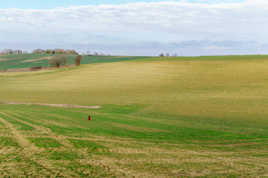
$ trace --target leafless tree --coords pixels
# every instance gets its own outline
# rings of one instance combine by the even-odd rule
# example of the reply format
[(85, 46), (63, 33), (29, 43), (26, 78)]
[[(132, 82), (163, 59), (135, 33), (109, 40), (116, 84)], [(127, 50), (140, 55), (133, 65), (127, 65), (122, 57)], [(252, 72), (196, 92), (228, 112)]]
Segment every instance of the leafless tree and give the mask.
[(164, 57), (164, 53), (160, 53), (159, 56), (160, 57)]
[(83, 57), (82, 55), (79, 55), (75, 57), (75, 65), (78, 66), (80, 65)]
[(66, 55), (58, 55), (54, 56), (50, 59), (49, 64), (53, 67), (61, 68), (60, 67), (60, 66), (68, 64), (67, 63), (67, 59)]

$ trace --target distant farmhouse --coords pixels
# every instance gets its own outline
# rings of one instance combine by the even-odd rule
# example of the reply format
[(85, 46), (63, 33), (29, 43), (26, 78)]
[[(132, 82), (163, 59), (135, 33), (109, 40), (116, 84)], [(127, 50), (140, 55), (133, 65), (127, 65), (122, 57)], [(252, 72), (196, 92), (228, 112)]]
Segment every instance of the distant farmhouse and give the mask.
[(0, 55), (4, 55), (13, 54), (21, 54), (25, 53), (21, 50), (15, 50), (9, 49), (5, 49), (1, 51), (0, 50)]
[(71, 50), (57, 49), (45, 49), (47, 50), (40, 49), (36, 49), (31, 53), (38, 54), (73, 54), (77, 55), (78, 54), (75, 50)]

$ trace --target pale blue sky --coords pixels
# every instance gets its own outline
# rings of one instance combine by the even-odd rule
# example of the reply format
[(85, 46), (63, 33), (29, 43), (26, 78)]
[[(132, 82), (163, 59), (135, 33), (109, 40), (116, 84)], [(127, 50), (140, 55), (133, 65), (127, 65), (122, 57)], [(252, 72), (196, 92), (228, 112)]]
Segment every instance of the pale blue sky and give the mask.
[(37, 48), (63, 48), (75, 49), (79, 51), (97, 51), (111, 54), (134, 55), (156, 55), (162, 52), (176, 53), (184, 55), (236, 54), (261, 53), (268, 53), (268, 39), (267, 32), (268, 26), (267, 22), (268, 16), (267, 10), (268, 4), (268, 0), (4, 0), (0, 4), (0, 50), (7, 48), (29, 50)]
[(163, 2), (167, 1), (182, 2), (190, 2), (213, 3), (234, 2), (242, 2), (245, 0), (5, 0), (0, 3), (0, 8), (13, 8), (34, 9), (45, 9), (59, 7), (79, 6), (82, 5), (91, 5), (110, 4), (120, 4), (134, 2)]

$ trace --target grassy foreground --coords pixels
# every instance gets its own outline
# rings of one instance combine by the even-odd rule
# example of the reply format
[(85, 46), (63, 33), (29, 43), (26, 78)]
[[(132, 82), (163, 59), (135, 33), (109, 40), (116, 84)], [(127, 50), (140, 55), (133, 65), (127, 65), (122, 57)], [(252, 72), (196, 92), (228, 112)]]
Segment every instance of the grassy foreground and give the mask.
[[(0, 104), (0, 176), (25, 176), (94, 177), (191, 177), (195, 176), (214, 177), (247, 177), (268, 176), (268, 56), (231, 56), (229, 57), (172, 58), (150, 58), (112, 63), (98, 63), (85, 65), (75, 68), (25, 73), (0, 73), (0, 102), (17, 102), (92, 105), (100, 105), (102, 109), (92, 109), (58, 108), (42, 106)], [(86, 120), (89, 114), (93, 116), (93, 121)]]

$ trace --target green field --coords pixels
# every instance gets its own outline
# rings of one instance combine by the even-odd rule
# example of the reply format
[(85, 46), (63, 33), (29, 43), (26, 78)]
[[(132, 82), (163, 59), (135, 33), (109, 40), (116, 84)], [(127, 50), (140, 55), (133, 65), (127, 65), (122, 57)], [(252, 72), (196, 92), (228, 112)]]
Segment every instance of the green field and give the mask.
[[(0, 73), (0, 121), (0, 176), (37, 177), (43, 176), (60, 177), (268, 177), (268, 56), (223, 56), (216, 57), (153, 58), (145, 57), (113, 57), (102, 60), (90, 58), (91, 62), (84, 61), (85, 65), (55, 70), (19, 73)], [(22, 103), (37, 103), (66, 104), (92, 106), (100, 106), (100, 109), (86, 109), (53, 107), (36, 105), (14, 104), (6, 104), (7, 102)], [(94, 116), (92, 121), (87, 120), (88, 115)]]
[[(18, 69), (36, 67), (49, 67), (49, 61), (53, 55), (49, 54), (22, 54), (20, 55), (14, 54), (12, 55), (0, 55), (0, 72), (1, 70), (14, 69)], [(133, 57), (103, 56), (90, 56), (84, 55), (86, 56), (83, 56), (82, 64), (100, 63), (113, 62), (117, 62), (124, 61), (142, 59), (147, 58), (149, 57)], [(68, 57), (67, 64), (72, 65), (70, 64), (74, 64), (74, 59), (76, 55), (68, 55)]]

